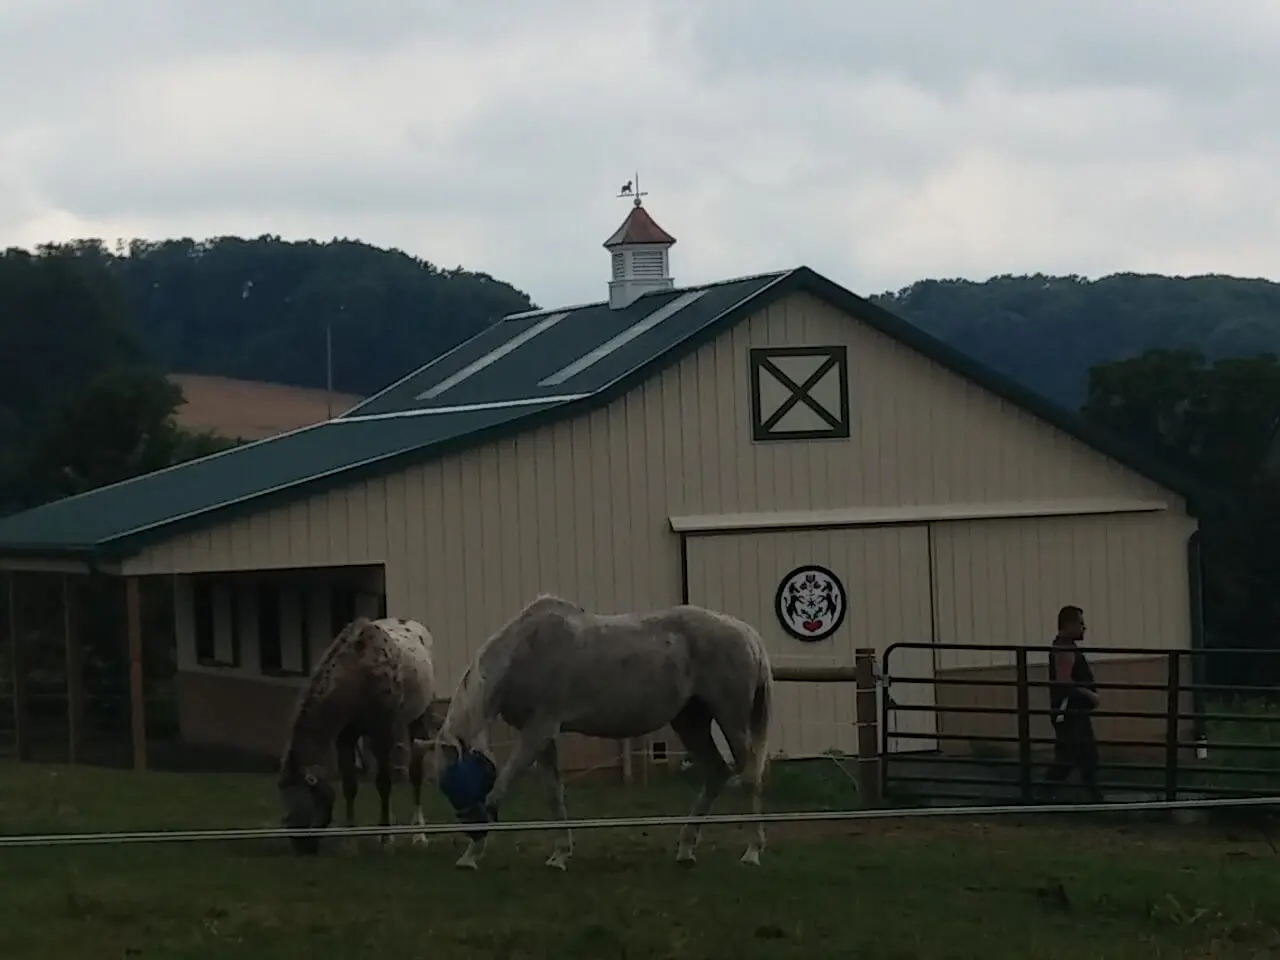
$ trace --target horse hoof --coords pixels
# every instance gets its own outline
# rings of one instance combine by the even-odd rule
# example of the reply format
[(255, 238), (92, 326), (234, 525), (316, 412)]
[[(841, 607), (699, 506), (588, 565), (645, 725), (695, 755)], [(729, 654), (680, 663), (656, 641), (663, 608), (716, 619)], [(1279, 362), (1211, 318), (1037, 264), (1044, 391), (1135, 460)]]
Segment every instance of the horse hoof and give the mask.
[(740, 863), (749, 865), (760, 866), (760, 850), (755, 847), (749, 847), (740, 859)]
[(559, 853), (554, 853), (545, 862), (546, 866), (562, 871), (566, 871), (567, 867), (567, 857)]
[(455, 866), (462, 869), (468, 869), (473, 871), (478, 870), (478, 864), (474, 857), (464, 853), (455, 863)]
[(417, 834), (412, 836), (411, 843), (416, 846), (427, 847), (431, 841), (427, 834)]
[(688, 849), (684, 850), (680, 850), (677, 854), (676, 860), (677, 864), (684, 866), (692, 866), (696, 864), (696, 854), (691, 850)]

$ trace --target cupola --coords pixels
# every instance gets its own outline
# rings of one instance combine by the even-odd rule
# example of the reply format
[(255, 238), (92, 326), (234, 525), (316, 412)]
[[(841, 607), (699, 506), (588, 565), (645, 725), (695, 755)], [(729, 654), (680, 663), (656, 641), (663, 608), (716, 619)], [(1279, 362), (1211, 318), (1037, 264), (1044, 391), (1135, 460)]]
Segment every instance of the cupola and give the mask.
[(633, 198), (633, 206), (625, 220), (603, 246), (611, 253), (612, 272), (609, 287), (609, 304), (612, 309), (623, 309), (645, 293), (674, 289), (674, 282), (670, 274), (668, 252), (676, 240), (656, 223), (642, 205), (642, 198), (645, 194), (640, 191), (638, 177), (623, 186), (619, 196)]

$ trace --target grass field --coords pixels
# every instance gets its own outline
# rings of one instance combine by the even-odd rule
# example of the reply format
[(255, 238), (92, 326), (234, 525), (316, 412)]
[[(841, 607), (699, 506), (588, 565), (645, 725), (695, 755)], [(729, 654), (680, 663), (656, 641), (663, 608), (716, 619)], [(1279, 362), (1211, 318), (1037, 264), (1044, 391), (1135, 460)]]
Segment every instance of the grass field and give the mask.
[[(0, 958), (348, 958), (680, 958), (684, 960), (867, 957), (875, 960), (1253, 958), (1280, 956), (1280, 860), (1257, 830), (1056, 819), (1051, 823), (925, 821), (774, 827), (761, 869), (738, 865), (744, 837), (738, 827), (707, 827), (693, 870), (674, 864), (674, 831), (581, 833), (567, 874), (542, 866), (552, 838), (544, 834), (495, 834), (479, 874), (453, 869), (462, 839), (439, 838), (426, 850), (408, 846), (341, 854), (332, 843), (319, 859), (294, 860), (282, 841), (0, 851)], [(0, 767), (0, 833), (274, 825), (278, 818), (270, 777), (157, 774), (7, 764)], [(690, 785), (674, 779), (648, 788), (572, 785), (572, 816), (685, 812)], [(833, 763), (802, 773), (775, 766), (769, 808), (840, 805), (851, 800), (850, 785)], [(514, 798), (503, 818), (543, 818), (546, 805), (534, 782)], [(361, 822), (371, 822), (377, 798), (366, 784), (359, 799)], [(738, 793), (719, 809), (743, 809)], [(446, 818), (433, 796), (429, 818)]]

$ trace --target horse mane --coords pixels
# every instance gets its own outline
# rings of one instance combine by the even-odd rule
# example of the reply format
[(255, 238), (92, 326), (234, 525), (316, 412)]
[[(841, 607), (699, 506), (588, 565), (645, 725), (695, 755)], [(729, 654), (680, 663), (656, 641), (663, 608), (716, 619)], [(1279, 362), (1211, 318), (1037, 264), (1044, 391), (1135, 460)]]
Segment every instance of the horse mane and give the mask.
[(470, 744), (482, 736), (490, 718), (487, 712), (488, 688), (492, 668), (501, 664), (501, 656), (492, 655), (523, 638), (522, 623), (532, 617), (554, 611), (583, 613), (584, 608), (552, 593), (540, 593), (487, 639), (464, 672), (455, 690), (437, 736), (438, 741)]
[(478, 657), (468, 666), (455, 690), (438, 733), (438, 739), (460, 745), (475, 739), (486, 726), (485, 705), (487, 689), (485, 673)]

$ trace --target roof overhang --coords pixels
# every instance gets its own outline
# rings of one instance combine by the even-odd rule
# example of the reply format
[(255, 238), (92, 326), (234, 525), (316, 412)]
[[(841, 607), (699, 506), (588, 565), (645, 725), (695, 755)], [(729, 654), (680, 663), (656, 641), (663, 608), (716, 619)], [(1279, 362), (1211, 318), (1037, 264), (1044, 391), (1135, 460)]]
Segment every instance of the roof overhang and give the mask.
[(6, 546), (0, 554), (0, 571), (11, 573), (20, 572), (84, 575), (94, 573), (115, 575), (120, 572), (119, 563), (114, 558), (109, 560), (91, 551), (67, 550), (54, 550), (47, 548), (31, 548), (27, 550)]

